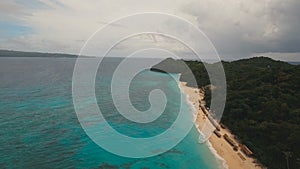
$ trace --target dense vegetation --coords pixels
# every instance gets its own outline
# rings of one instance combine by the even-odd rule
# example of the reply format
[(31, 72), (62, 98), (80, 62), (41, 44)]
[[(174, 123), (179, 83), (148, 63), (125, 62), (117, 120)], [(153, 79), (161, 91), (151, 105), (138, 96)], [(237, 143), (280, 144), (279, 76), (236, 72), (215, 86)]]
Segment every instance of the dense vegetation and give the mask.
[[(221, 121), (245, 144), (254, 152), (255, 156), (258, 160), (269, 168), (276, 169), (300, 169), (300, 65), (291, 65), (287, 63), (279, 61), (275, 61), (269, 58), (263, 57), (257, 57), (255, 58), (247, 59), (231, 62), (223, 62), (227, 81), (227, 100), (223, 116)], [(208, 106), (210, 101), (210, 88), (204, 87), (210, 84), (209, 79), (206, 73), (203, 63), (195, 61), (185, 61), (195, 76), (198, 86), (206, 89), (206, 99)], [(156, 65), (156, 68), (164, 67), (167, 65)], [(219, 90), (217, 88), (212, 90)], [(195, 84), (189, 84), (192, 86)]]

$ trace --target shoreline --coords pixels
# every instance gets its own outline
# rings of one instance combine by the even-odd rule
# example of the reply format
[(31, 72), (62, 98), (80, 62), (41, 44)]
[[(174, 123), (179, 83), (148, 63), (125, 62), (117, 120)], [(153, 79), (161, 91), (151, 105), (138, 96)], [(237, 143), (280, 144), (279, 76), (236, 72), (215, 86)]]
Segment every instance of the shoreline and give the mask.
[[(218, 137), (216, 134), (212, 133), (208, 140), (205, 142), (211, 151), (216, 157), (216, 158), (222, 162), (223, 168), (234, 169), (264, 169), (261, 165), (255, 162), (257, 160), (252, 157), (247, 156), (246, 154), (239, 149), (238, 151), (235, 151), (231, 145), (225, 140), (223, 136), (228, 135), (237, 145), (241, 145), (239, 141), (235, 139), (234, 135), (230, 131), (229, 129), (220, 127), (220, 131), (221, 137)], [(186, 86), (186, 82), (179, 81), (179, 87), (182, 93), (186, 95), (188, 100), (197, 112), (193, 112), (194, 116), (194, 122), (198, 131), (202, 136), (202, 131), (214, 126), (207, 116), (199, 106), (204, 105), (204, 92), (198, 88), (194, 88), (192, 87)], [(208, 110), (206, 113), (209, 114)]]

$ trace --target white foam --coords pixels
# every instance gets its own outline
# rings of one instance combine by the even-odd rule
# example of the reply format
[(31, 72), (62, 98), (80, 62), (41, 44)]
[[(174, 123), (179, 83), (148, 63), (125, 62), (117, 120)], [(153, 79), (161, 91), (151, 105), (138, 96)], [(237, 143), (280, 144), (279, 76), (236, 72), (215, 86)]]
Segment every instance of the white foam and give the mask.
[(221, 161), (222, 165), (223, 168), (224, 166), (224, 169), (229, 169), (228, 164), (227, 166), (226, 160), (219, 155), (212, 145), (208, 139), (206, 142), (206, 144), (210, 150), (217, 159)]
[[(224, 158), (221, 157), (217, 152), (209, 141), (208, 139), (206, 142), (206, 144), (207, 146), (212, 153), (217, 159), (218, 160), (219, 160), (222, 165), (222, 166), (219, 167), (223, 167), (225, 169), (229, 169), (229, 168)], [(193, 121), (195, 121), (197, 117), (198, 111), (197, 113), (197, 109), (189, 99), (189, 94), (185, 93), (180, 84), (180, 82), (178, 82), (178, 85), (182, 93), (186, 96), (186, 100), (187, 102), (191, 108), (193, 112), (193, 117), (194, 117)], [(195, 124), (196, 128), (199, 133), (200, 134), (199, 139), (203, 138), (203, 134), (202, 133), (199, 129), (199, 125)], [(201, 143), (201, 140), (200, 141)]]
[(179, 81), (178, 84), (179, 89), (180, 87), (181, 92), (181, 94), (182, 92), (185, 97), (186, 95), (186, 101), (191, 109), (192, 109), (193, 119), (194, 117), (193, 121), (195, 121), (197, 117), (198, 111), (197, 113), (197, 108), (194, 106), (192, 101), (190, 101), (190, 95), (184, 92), (184, 90), (181, 86)]

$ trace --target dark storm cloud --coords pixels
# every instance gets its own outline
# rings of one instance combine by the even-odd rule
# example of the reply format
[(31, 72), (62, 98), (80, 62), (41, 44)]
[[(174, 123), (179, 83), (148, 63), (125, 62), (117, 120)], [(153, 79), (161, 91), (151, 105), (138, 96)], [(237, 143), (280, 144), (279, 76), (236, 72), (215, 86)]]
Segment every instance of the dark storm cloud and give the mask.
[[(235, 58), (249, 57), (256, 53), (277, 53), (276, 58), (282, 53), (291, 53), (294, 58), (298, 56), (294, 54), (298, 52), (300, 61), (300, 21), (300, 0), (228, 0), (224, 1), (220, 0), (166, 0), (162, 1), (158, 0), (149, 1), (133, 0), (129, 1), (117, 0), (89, 0), (85, 1), (77, 0), (68, 1), (48, 0), (31, 0), (26, 2), (17, 0), (15, 1), (4, 0), (0, 2), (0, 21), (5, 21), (5, 23), (29, 27), (32, 31), (32, 34), (22, 35), (8, 39), (3, 38), (6, 31), (0, 31), (0, 41), (5, 43), (0, 43), (0, 48), (6, 48), (18, 50), (35, 49), (37, 45), (41, 51), (54, 52), (60, 51), (65, 52), (77, 53), (82, 46), (85, 39), (106, 22), (135, 13), (146, 12), (160, 12), (172, 14), (185, 18), (198, 26), (211, 40), (222, 57), (234, 59)], [(189, 34), (179, 26), (171, 28), (186, 34)], [(60, 46), (68, 46), (67, 49), (58, 48), (55, 44), (60, 44)], [(14, 42), (22, 43), (24, 47), (19, 47)], [(146, 19), (142, 24), (148, 23)], [(53, 44), (50, 48), (48, 43)], [(78, 39), (84, 39), (79, 42)]]
[(300, 1), (296, 0), (291, 0), (281, 1), (277, 0), (269, 1), (247, 1), (229, 0), (225, 2), (217, 1), (208, 1), (196, 1), (190, 2), (181, 8), (183, 12), (187, 13), (197, 18), (198, 24), (203, 31), (207, 33), (221, 54), (228, 55), (244, 56), (253, 53), (276, 52), (300, 52)]

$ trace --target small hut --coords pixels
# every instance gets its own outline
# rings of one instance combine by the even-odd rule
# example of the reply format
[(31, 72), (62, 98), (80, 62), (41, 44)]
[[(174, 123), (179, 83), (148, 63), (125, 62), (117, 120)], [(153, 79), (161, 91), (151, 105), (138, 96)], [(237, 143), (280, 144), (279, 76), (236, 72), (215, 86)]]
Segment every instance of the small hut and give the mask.
[(214, 130), (214, 134), (218, 137), (221, 138), (221, 136), (222, 136), (220, 132), (216, 130)]
[(252, 156), (253, 154), (253, 153), (249, 148), (244, 145), (240, 145), (241, 150), (244, 154), (248, 156)]
[(238, 151), (238, 147), (234, 141), (226, 134), (223, 135), (223, 136), (226, 141), (232, 146), (235, 151)]

